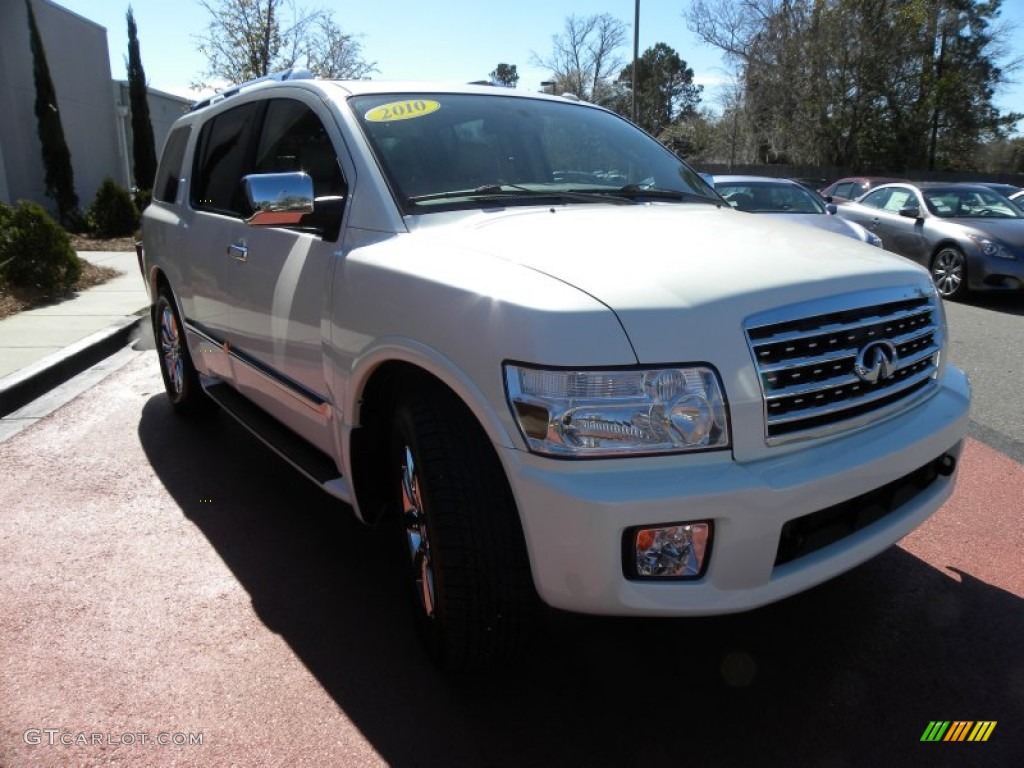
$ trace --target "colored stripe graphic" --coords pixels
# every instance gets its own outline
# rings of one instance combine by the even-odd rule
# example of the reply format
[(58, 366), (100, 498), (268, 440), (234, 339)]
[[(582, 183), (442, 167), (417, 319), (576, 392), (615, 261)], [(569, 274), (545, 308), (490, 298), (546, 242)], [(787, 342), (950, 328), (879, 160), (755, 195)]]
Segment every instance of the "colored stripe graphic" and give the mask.
[(968, 738), (969, 741), (987, 741), (994, 729), (998, 721), (979, 721)]
[(963, 741), (966, 737), (969, 730), (973, 725), (973, 721), (954, 721), (944, 740), (945, 741)]
[(935, 742), (940, 741), (956, 742), (971, 741), (977, 742), (988, 741), (998, 721), (930, 721), (921, 737), (921, 741)]

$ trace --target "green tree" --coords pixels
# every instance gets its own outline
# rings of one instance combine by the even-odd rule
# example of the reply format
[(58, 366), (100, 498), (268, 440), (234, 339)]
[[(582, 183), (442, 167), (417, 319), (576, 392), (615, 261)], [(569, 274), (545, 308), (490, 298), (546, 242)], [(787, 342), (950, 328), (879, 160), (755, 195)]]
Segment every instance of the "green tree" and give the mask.
[(996, 25), (1003, 0), (745, 0), (741, 5), (724, 0), (692, 0), (687, 17), (691, 29), (706, 42), (720, 49), (735, 68), (743, 90), (741, 120), (754, 136), (757, 157), (763, 162), (782, 161), (903, 170), (907, 168), (970, 168), (983, 143), (1004, 135), (1022, 115), (1000, 115), (992, 100), (1018, 61), (1002, 67), (998, 64), (1005, 55), (1007, 30)]
[(495, 69), (489, 75), (491, 82), (499, 84), (505, 87), (515, 88), (519, 80), (519, 76), (517, 72), (517, 68), (516, 64), (499, 63)]
[(135, 185), (139, 190), (152, 190), (157, 164), (155, 142), (149, 110), (147, 86), (144, 69), (142, 64), (136, 24), (131, 6), (129, 6), (126, 16), (128, 35), (128, 56), (126, 64), (128, 81), (132, 134), (133, 166)]
[(28, 14), (30, 46), (33, 57), (33, 72), (36, 94), (34, 108), (43, 159), (45, 192), (56, 204), (61, 224), (77, 229), (79, 225), (78, 198), (74, 188), (74, 175), (70, 151), (67, 145), (62, 125), (57, 97), (50, 73), (43, 44), (39, 32), (30, 0), (25, 0)]
[[(652, 135), (658, 136), (670, 126), (679, 121), (696, 115), (701, 99), (702, 86), (693, 83), (694, 72), (671, 46), (660, 42), (643, 52), (637, 63), (637, 100), (638, 124)], [(633, 64), (631, 63), (621, 70), (618, 80), (623, 91), (614, 106), (621, 114), (628, 115), (632, 94)]]
[(199, 0), (210, 16), (205, 32), (197, 37), (199, 51), (207, 58), (207, 66), (196, 85), (205, 86), (217, 81), (240, 83), (293, 67), (304, 66), (318, 77), (363, 79), (376, 70), (376, 64), (363, 60), (361, 43), (352, 35), (343, 33), (334, 21), (330, 12), (322, 9), (307, 11), (296, 6), (293, 0)]

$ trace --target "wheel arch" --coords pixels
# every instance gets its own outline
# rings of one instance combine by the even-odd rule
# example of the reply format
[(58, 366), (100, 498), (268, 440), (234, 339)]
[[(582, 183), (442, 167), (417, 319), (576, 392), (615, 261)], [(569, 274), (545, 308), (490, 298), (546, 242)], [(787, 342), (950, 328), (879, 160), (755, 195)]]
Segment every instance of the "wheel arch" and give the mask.
[[(395, 408), (404, 392), (417, 387), (434, 388), (464, 408), (492, 445), (512, 445), (508, 431), (498, 415), (487, 405), (488, 399), (464, 373), (452, 367), (441, 365), (436, 356), (425, 356), (407, 348), (377, 351), (370, 359), (364, 359), (349, 384), (343, 413), (347, 414), (341, 434), (347, 474), (350, 479), (352, 495), (358, 516), (369, 524), (380, 518), (386, 499), (386, 486), (384, 475), (386, 471), (392, 420)], [(495, 449), (495, 459), (500, 463), (500, 453)]]

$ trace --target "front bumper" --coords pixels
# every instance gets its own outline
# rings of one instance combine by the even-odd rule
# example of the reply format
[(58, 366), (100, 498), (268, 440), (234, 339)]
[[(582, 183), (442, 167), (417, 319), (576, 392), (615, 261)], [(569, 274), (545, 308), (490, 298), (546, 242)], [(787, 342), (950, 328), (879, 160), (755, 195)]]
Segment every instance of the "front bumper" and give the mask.
[[(506, 448), (501, 455), (518, 504), (538, 593), (550, 606), (571, 611), (607, 615), (683, 616), (720, 614), (751, 609), (795, 594), (844, 572), (883, 551), (926, 520), (951, 495), (957, 474), (937, 477), (927, 488), (870, 525), (818, 550), (776, 566), (783, 526), (790, 521), (845, 502), (910, 474), (947, 454), (958, 459), (968, 420), (969, 385), (963, 372), (949, 366), (937, 394), (906, 413), (832, 440), (809, 443), (806, 449), (746, 464), (736, 463), (728, 453), (583, 461), (553, 460)], [(622, 538), (625, 528), (712, 519), (714, 531), (708, 570), (700, 580), (663, 583), (627, 580), (623, 574)]]
[(1024, 290), (1024, 262), (1020, 259), (1006, 259), (977, 255), (968, 261), (968, 285), (971, 290), (984, 291), (1019, 291)]

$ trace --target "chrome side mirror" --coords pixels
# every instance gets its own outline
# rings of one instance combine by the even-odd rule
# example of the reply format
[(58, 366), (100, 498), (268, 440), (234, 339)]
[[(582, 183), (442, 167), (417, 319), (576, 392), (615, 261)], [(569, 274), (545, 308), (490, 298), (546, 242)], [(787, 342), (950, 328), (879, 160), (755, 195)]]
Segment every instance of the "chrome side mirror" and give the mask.
[(243, 178), (244, 189), (251, 209), (254, 213), (245, 222), (252, 226), (295, 226), (303, 224), (303, 217), (314, 212), (314, 188), (312, 179), (308, 174), (301, 172), (288, 173), (252, 174)]

